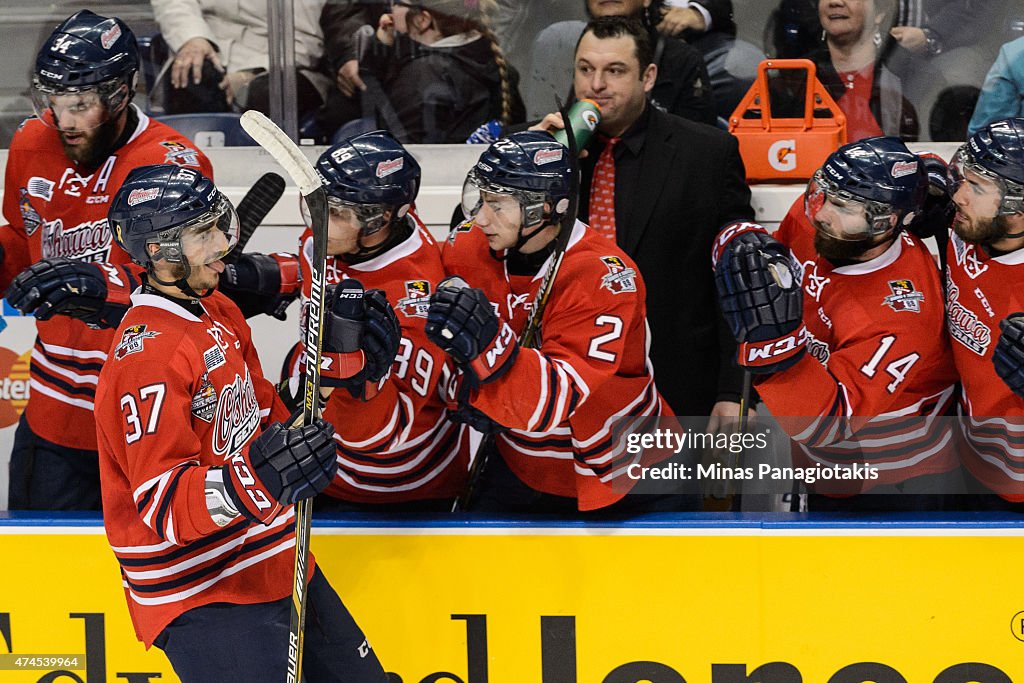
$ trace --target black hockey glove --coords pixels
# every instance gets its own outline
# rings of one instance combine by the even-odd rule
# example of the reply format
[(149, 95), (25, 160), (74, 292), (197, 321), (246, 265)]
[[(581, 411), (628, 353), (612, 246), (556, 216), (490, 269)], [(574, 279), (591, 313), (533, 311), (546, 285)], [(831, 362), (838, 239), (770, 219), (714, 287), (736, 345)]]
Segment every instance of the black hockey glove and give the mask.
[(498, 378), (511, 367), (519, 351), (518, 341), (511, 327), (495, 313), (494, 308), (482, 290), (468, 287), (464, 280), (456, 276), (448, 278), (440, 283), (431, 299), (425, 331), (428, 338), (450, 355), (474, 386), (485, 384)]
[(355, 398), (370, 399), (378, 392), (383, 380), (388, 374), (396, 356), (402, 335), (398, 319), (382, 290), (374, 289), (364, 292), (362, 284), (356, 280), (348, 279), (327, 290), (325, 305), (329, 307), (325, 319), (323, 350), (321, 366), (321, 385), (331, 387), (345, 387)]
[(266, 254), (249, 253), (240, 255), (235, 262), (226, 264), (218, 288), (233, 301), (247, 318), (260, 314), (266, 314), (280, 320), (287, 319), (286, 309), (301, 293), (301, 270), (297, 256), (285, 253)]
[(447, 416), (452, 422), (465, 424), (479, 432), (486, 435), (490, 435), (502, 433), (509, 429), (492, 419), (484, 413), (465, 402), (460, 402), (457, 408), (447, 410)]
[(313, 497), (327, 488), (336, 473), (337, 464), (333, 425), (322, 420), (318, 420), (311, 425), (290, 430), (278, 422), (270, 425), (245, 449), (225, 463), (223, 480), (225, 491), (238, 511), (251, 521), (268, 524), (279, 514), (283, 507)]
[(128, 270), (113, 265), (79, 261), (61, 257), (42, 259), (31, 265), (14, 279), (4, 296), (16, 308), (26, 314), (34, 314), (38, 320), (47, 320), (57, 314), (69, 316), (99, 327), (108, 328), (117, 327), (130, 305), (130, 294), (138, 282)]
[(1024, 398), (1024, 312), (1016, 312), (1001, 321), (999, 325), (1001, 331), (993, 355), (993, 363), (997, 374), (1017, 396)]
[(947, 170), (948, 166), (942, 158), (930, 153), (918, 155), (928, 175), (928, 192), (922, 210), (917, 213), (906, 229), (921, 238), (934, 237), (941, 238), (940, 245), (944, 244), (946, 232), (956, 211), (956, 207), (949, 191)]
[(796, 363), (806, 352), (807, 331), (803, 321), (801, 274), (788, 249), (772, 237), (757, 223), (738, 222), (729, 225), (720, 232), (716, 241), (712, 258), (716, 285), (724, 315), (739, 345), (739, 365), (756, 374), (768, 374), (784, 370)]

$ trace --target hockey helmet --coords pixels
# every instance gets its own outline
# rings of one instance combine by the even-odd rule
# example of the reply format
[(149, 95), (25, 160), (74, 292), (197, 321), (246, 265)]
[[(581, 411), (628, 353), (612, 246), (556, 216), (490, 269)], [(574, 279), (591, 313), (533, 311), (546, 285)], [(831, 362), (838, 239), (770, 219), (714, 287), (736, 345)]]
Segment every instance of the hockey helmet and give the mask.
[[(360, 236), (371, 235), (405, 217), (416, 198), (420, 183), (420, 166), (412, 155), (387, 131), (379, 130), (358, 135), (333, 146), (321, 155), (316, 164), (316, 169), (325, 187), (331, 212), (336, 215), (349, 215), (351, 221), (360, 225)], [(306, 223), (310, 224), (308, 210), (303, 200), (302, 207)]]
[(958, 149), (949, 166), (949, 177), (951, 192), (955, 194), (962, 184), (967, 181), (967, 173), (974, 173), (995, 183), (1001, 195), (996, 215), (1009, 215), (1024, 212), (1024, 118), (1010, 118), (990, 123), (970, 137), (967, 142)]
[[(143, 166), (132, 170), (115, 196), (108, 213), (108, 222), (118, 245), (131, 255), (135, 262), (148, 267), (156, 260), (161, 259), (187, 267), (208, 264), (222, 258), (234, 247), (238, 238), (238, 218), (230, 202), (211, 181), (196, 170), (166, 164)], [(148, 245), (158, 245), (158, 250), (151, 252)]]
[(32, 85), (32, 99), (37, 116), (50, 126), (56, 126), (53, 109), (55, 97), (78, 96), (75, 101), (61, 103), (69, 107), (86, 107), (100, 103), (110, 112), (119, 112), (134, 95), (140, 59), (136, 39), (130, 28), (121, 19), (102, 17), (88, 10), (82, 10), (62, 22), (49, 36), (37, 54)]
[[(488, 147), (468, 174), (463, 186), (462, 203), (463, 212), (468, 217), (474, 216), (482, 205), (482, 192), (514, 196), (518, 201), (523, 212), (522, 227), (528, 227), (542, 221), (555, 223), (568, 211), (572, 182), (573, 169), (568, 150), (548, 133), (540, 131), (523, 131), (501, 138)], [(545, 213), (545, 203), (549, 208)]]
[(834, 207), (836, 219), (830, 226), (830, 237), (846, 241), (876, 240), (909, 225), (922, 208), (927, 192), (927, 172), (920, 158), (911, 152), (902, 141), (895, 137), (873, 137), (847, 144), (831, 154), (809, 182), (805, 194), (805, 214), (818, 230), (822, 229), (820, 219), (826, 200)]

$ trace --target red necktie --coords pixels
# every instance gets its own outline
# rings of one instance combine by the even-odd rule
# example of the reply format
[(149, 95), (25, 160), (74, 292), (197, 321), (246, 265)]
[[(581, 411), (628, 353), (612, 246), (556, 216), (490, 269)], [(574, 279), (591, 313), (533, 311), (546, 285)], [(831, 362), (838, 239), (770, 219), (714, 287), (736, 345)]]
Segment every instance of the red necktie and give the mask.
[(589, 215), (590, 227), (614, 242), (616, 235), (615, 204), (615, 163), (613, 155), (613, 148), (619, 142), (620, 138), (609, 138), (595, 166), (590, 192), (589, 203)]

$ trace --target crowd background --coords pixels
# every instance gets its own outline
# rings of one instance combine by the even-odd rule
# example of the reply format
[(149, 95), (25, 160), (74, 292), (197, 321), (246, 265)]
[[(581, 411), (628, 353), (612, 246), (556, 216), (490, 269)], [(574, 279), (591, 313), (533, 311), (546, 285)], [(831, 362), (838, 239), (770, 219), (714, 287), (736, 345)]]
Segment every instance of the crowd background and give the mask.
[[(981, 103), (972, 131), (990, 117), (1021, 111), (1021, 49), (1008, 44), (1024, 36), (1024, 9), (1009, 0), (708, 0), (702, 4), (713, 24), (707, 32), (685, 27), (689, 15), (680, 0), (631, 0), (623, 5), (651, 4), (648, 14), (662, 35), (681, 37), (703, 56), (720, 125), (752, 80), (760, 57), (808, 57), (817, 62), (822, 79), (838, 99), (847, 98), (857, 124), (850, 132), (879, 130), (917, 141), (963, 141), (981, 94)], [(122, 17), (144, 41), (145, 67), (137, 103), (155, 116), (184, 111), (174, 100), (183, 76), (172, 66), (175, 55), (192, 36), (182, 37), (181, 12), (234, 17), (249, 25), (242, 37), (206, 56), (205, 77), (213, 80), (214, 101), (224, 89), (221, 81), (230, 73), (235, 98), (198, 108), (225, 112), (274, 97), (276, 65), (270, 63), (269, 49), (261, 49), (251, 24), (259, 21), (264, 0), (92, 0), (43, 5), (11, 0), (0, 18), (0, 32), (8, 58), (0, 69), (0, 146), (6, 147), (19, 122), (32, 112), (25, 81), (37, 45), (68, 12), (87, 7), (102, 14)], [(466, 129), (495, 120), (514, 123), (524, 117), (537, 118), (554, 108), (554, 96), (567, 97), (572, 83), (545, 63), (562, 62), (560, 42), (576, 40), (559, 34), (558, 25), (587, 19), (585, 0), (433, 0), (439, 10), (448, 10), (464, 21), (477, 21), (484, 35), (482, 60), (502, 63), (493, 76), (497, 93), (491, 113), (483, 106), (472, 120), (453, 127), (448, 138), (410, 132), (408, 142), (461, 142)], [(374, 115), (366, 103), (350, 102), (348, 114), (325, 116), (319, 105), (345, 98), (345, 91), (360, 90), (369, 60), (358, 60), (363, 69), (354, 72), (344, 50), (363, 49), (374, 42), (379, 16), (392, 7), (387, 0), (292, 0), (296, 26), (295, 53), (288, 62), (298, 70), (296, 96), (287, 100), (302, 136), (327, 144), (341, 123)], [(853, 100), (862, 94), (852, 76), (873, 71), (873, 90), (855, 108)], [(403, 87), (389, 72), (382, 77), (383, 91), (369, 90), (378, 100)], [(437, 49), (417, 36), (413, 27), (408, 44), (437, 53)], [(835, 23), (826, 16), (846, 13), (851, 17)], [(229, 30), (209, 19), (211, 32)], [(255, 74), (254, 92), (246, 99), (246, 89)], [(366, 23), (361, 39), (353, 32)], [(412, 55), (417, 66), (423, 64), (419, 53)], [(394, 51), (400, 60), (401, 39)]]

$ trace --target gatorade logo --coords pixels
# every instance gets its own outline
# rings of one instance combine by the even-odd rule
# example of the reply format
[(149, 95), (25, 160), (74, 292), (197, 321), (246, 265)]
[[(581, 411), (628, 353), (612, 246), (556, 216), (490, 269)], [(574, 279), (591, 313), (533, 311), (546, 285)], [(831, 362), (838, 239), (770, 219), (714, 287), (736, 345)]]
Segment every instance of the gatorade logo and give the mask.
[(27, 349), (20, 357), (9, 349), (0, 346), (0, 428), (16, 424), (27, 403), (29, 396), (29, 365), (32, 348)]
[(771, 167), (777, 171), (786, 172), (795, 170), (797, 161), (795, 140), (791, 139), (785, 140), (778, 140), (769, 147), (768, 154), (768, 161)]

